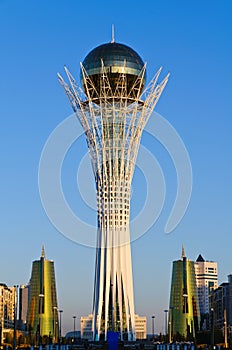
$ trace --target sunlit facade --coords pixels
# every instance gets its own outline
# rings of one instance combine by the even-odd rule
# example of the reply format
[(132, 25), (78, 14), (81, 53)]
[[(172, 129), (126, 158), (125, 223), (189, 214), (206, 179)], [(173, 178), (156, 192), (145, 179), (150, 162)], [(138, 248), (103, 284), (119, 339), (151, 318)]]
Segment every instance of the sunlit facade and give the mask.
[(194, 340), (196, 333), (199, 329), (200, 317), (198, 295), (195, 275), (194, 262), (187, 259), (183, 247), (182, 248), (182, 254), (180, 260), (174, 261), (173, 264), (171, 288), (169, 308), (169, 339), (171, 340), (181, 338), (189, 340)]
[(195, 263), (195, 269), (196, 279), (198, 294), (200, 311), (201, 319), (201, 329), (208, 329), (209, 326), (210, 303), (209, 299), (211, 292), (218, 287), (218, 269), (217, 262), (210, 261), (206, 261), (200, 253)]
[(231, 274), (229, 275), (228, 276), (228, 282), (224, 282), (220, 284), (217, 288), (211, 291), (210, 296), (210, 316), (211, 322), (213, 322), (215, 328), (225, 330), (225, 325), (226, 325), (229, 331), (230, 334), (232, 330), (232, 274)]
[(6, 284), (0, 283), (0, 326), (1, 330), (6, 329), (13, 328), (14, 326), (14, 312), (16, 305), (16, 296), (17, 294), (16, 287), (8, 287)]
[[(93, 338), (93, 314), (91, 314), (87, 316), (82, 316), (80, 320), (81, 328), (81, 339), (91, 341)], [(135, 336), (136, 340), (142, 340), (146, 339), (147, 335), (147, 320), (145, 316), (140, 316), (136, 314), (135, 315)]]
[(18, 310), (18, 326), (20, 330), (26, 330), (27, 315), (28, 309), (29, 291), (29, 285), (20, 285), (19, 291)]
[(59, 74), (59, 79), (82, 126), (85, 133), (95, 179), (97, 196), (98, 214), (98, 224), (95, 271), (92, 332), (94, 340), (107, 339), (107, 331), (117, 331), (122, 339), (135, 340), (136, 336), (130, 238), (130, 210), (131, 184), (142, 132), (168, 80), (168, 76), (158, 85), (157, 81), (161, 70), (160, 69), (145, 91), (146, 73), (145, 65), (139, 55), (128, 46), (113, 42), (101, 45), (91, 51), (85, 58), (81, 67), (81, 80), (83, 91), (77, 85), (69, 71), (65, 68), (69, 83), (65, 83), (63, 79)]
[(146, 316), (140, 316), (136, 314), (135, 315), (135, 326), (136, 340), (145, 340), (147, 337), (147, 320)]
[(41, 337), (45, 336), (50, 337), (52, 341), (57, 341), (58, 337), (58, 314), (57, 303), (56, 286), (55, 277), (54, 262), (45, 258), (44, 248), (42, 248), (42, 252), (40, 260), (34, 261), (32, 266), (32, 270), (31, 277), (29, 285), (29, 301), (27, 319), (27, 329), (30, 334), (35, 336), (37, 340)]

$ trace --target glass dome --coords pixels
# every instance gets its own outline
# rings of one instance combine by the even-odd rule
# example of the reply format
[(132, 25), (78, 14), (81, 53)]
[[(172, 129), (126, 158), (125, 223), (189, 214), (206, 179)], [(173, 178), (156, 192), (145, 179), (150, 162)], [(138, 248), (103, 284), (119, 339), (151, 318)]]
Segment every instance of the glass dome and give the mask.
[[(92, 50), (85, 58), (83, 62), (83, 65), (88, 75), (91, 79), (94, 84), (97, 91), (99, 94), (100, 88), (101, 60), (102, 59), (109, 79), (112, 91), (114, 93), (118, 80), (120, 73), (125, 73), (127, 76), (127, 89), (128, 93), (132, 88), (137, 78), (141, 75), (141, 71), (144, 66), (144, 63), (140, 56), (131, 48), (123, 44), (113, 42), (101, 45)], [(145, 74), (141, 86), (141, 93), (145, 83)], [(83, 86), (83, 77), (81, 71), (81, 81)]]

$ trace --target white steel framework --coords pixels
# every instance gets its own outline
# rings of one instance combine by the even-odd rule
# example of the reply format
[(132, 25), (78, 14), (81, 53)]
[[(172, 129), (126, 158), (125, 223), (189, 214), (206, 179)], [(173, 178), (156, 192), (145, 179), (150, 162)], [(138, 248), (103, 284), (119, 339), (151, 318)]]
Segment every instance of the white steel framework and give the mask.
[(139, 145), (142, 132), (168, 80), (169, 73), (160, 84), (156, 83), (162, 69), (160, 68), (141, 96), (144, 80), (145, 70), (144, 66), (130, 91), (128, 91), (127, 76), (124, 72), (120, 73), (114, 92), (111, 87), (110, 78), (102, 61), (101, 72), (99, 76), (99, 87), (98, 90), (81, 63), (84, 92), (77, 85), (74, 79), (66, 67), (65, 69), (69, 82), (68, 85), (58, 73), (59, 79), (82, 126), (86, 136), (90, 156), (96, 184), (98, 212), (98, 225), (93, 306), (93, 340), (99, 340), (100, 336), (107, 339), (107, 331), (118, 331), (121, 335), (121, 339), (135, 340), (135, 320), (133, 287), (129, 225), (130, 211), (130, 201), (131, 183)]

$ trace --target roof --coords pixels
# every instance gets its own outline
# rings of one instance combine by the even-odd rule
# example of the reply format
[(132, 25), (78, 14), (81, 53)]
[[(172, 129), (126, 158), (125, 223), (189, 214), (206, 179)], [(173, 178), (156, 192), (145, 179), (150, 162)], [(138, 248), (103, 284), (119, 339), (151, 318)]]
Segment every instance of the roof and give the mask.
[(205, 261), (201, 254), (200, 253), (196, 261), (197, 262), (205, 262)]
[(143, 60), (141, 58), (138, 53), (128, 46), (123, 44), (119, 43), (112, 42), (112, 43), (103, 44), (93, 49), (85, 58), (83, 62), (83, 66), (84, 66), (86, 70), (93, 68), (101, 68), (101, 58), (103, 61), (105, 66), (123, 66), (126, 59), (126, 66), (134, 68), (136, 67), (139, 71), (143, 68), (144, 64)]

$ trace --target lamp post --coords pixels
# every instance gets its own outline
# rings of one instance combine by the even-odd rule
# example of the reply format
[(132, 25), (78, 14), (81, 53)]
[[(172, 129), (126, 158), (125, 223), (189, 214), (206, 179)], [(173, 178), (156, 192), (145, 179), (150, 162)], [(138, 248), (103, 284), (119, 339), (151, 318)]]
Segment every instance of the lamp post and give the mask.
[(167, 343), (167, 337), (168, 331), (167, 333), (168, 323), (168, 310), (166, 309), (164, 310), (165, 316), (165, 339)]
[(227, 348), (228, 348), (228, 343), (227, 328), (227, 316), (226, 309), (224, 309), (224, 347)]
[(16, 328), (17, 316), (17, 304), (18, 300), (17, 295), (18, 289), (18, 285), (15, 285), (14, 288), (14, 316), (13, 320), (14, 324), (13, 346), (13, 350), (16, 350), (16, 332), (17, 326)]
[(57, 325), (56, 318), (56, 312), (58, 308), (56, 307), (58, 306), (53, 306), (53, 343), (57, 342), (56, 341), (56, 323)]
[(73, 329), (74, 331), (73, 336), (73, 340), (75, 344), (75, 324), (76, 316), (73, 316)]
[(187, 315), (186, 317), (187, 311), (187, 300), (188, 296), (187, 294), (183, 294), (184, 302), (184, 312), (185, 318), (186, 336), (185, 335), (187, 341), (188, 336), (188, 332), (187, 319)]
[(212, 308), (210, 309), (211, 313), (211, 346), (212, 350), (213, 350), (214, 346), (214, 308)]
[(43, 302), (44, 294), (39, 294), (39, 344), (41, 340), (41, 344), (42, 342), (42, 320), (43, 306)]
[(154, 341), (154, 336), (155, 338), (154, 333), (154, 323), (155, 317), (153, 314), (152, 319), (152, 336)]
[(59, 311), (60, 315), (60, 320), (59, 324), (60, 322), (59, 333), (60, 343), (62, 339), (61, 337), (62, 337), (61, 327), (62, 329), (61, 316), (63, 312), (64, 311), (60, 309)]
[(173, 311), (174, 307), (172, 306), (170, 306), (169, 311), (169, 333), (168, 331), (169, 337), (169, 343), (172, 343), (172, 336), (173, 320)]

